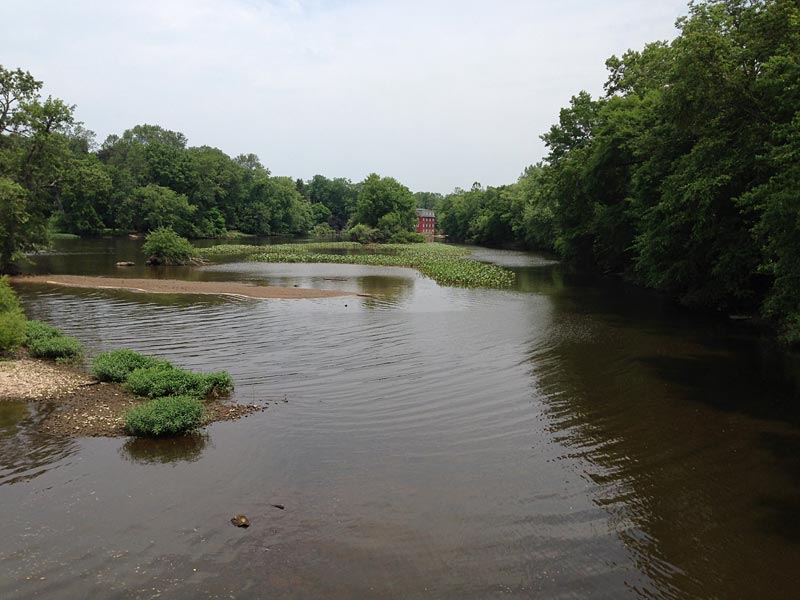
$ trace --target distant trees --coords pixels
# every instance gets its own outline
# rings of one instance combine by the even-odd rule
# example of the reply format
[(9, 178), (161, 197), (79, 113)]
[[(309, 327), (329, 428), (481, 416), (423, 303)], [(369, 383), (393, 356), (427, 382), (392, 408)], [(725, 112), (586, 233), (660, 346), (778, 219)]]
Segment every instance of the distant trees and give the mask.
[(387, 240), (399, 235), (412, 232), (416, 223), (416, 201), (409, 189), (391, 177), (381, 177), (373, 172), (360, 184), (355, 211), (353, 217), (354, 223), (364, 225), (378, 230), (379, 234), (378, 239)]
[(499, 245), (512, 242), (518, 237), (524, 212), (524, 206), (519, 188), (512, 186), (505, 186), (484, 188), (476, 181), (470, 190), (456, 189), (453, 193), (446, 196), (439, 204), (437, 223), (455, 241), (467, 241), (480, 244)]
[[(335, 230), (340, 230), (346, 226), (355, 208), (358, 192), (358, 188), (348, 180), (343, 178), (329, 179), (321, 175), (315, 175), (307, 184), (308, 197), (313, 206), (321, 205), (331, 213), (326, 222)], [(327, 213), (319, 208), (315, 208), (316, 214), (323, 216)], [(316, 219), (317, 224), (322, 222)]]
[(232, 229), (255, 235), (287, 234), (300, 236), (316, 226), (318, 231), (339, 231), (360, 223), (378, 230), (378, 240), (413, 230), (415, 201), (410, 191), (396, 180), (372, 175), (357, 185), (344, 178), (329, 179), (319, 174), (307, 182), (272, 175), (253, 153), (232, 158), (215, 147), (190, 147), (184, 134), (151, 124), (136, 125), (119, 135), (110, 135), (96, 148), (92, 133), (73, 120), (72, 107), (57, 99), (40, 99), (41, 82), (19, 69), (12, 71), (0, 67), (0, 194), (4, 200), (0, 212), (2, 236), (0, 270), (8, 272), (25, 253), (47, 242), (48, 227), (85, 236), (112, 231), (146, 232), (167, 227), (186, 237), (217, 237)]
[(143, 231), (162, 226), (173, 227), (179, 234), (191, 237), (214, 237), (223, 235), (229, 228), (259, 235), (280, 233), (295, 234), (305, 233), (312, 224), (310, 204), (296, 189), (292, 180), (272, 177), (253, 153), (232, 158), (220, 150), (207, 146), (186, 148), (187, 140), (183, 134), (152, 125), (139, 125), (118, 136), (109, 136), (98, 153), (99, 158), (108, 168), (114, 181), (116, 214), (106, 215), (105, 226)]

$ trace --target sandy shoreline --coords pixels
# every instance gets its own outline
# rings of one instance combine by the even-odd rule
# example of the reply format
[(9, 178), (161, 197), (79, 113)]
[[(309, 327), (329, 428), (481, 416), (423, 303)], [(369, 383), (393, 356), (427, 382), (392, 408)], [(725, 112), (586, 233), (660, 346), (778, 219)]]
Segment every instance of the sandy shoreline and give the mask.
[(354, 292), (350, 292), (333, 290), (269, 286), (259, 286), (236, 282), (213, 282), (147, 279), (78, 276), (66, 275), (43, 275), (41, 276), (18, 276), (11, 279), (14, 284), (44, 284), (96, 289), (116, 289), (150, 293), (195, 294), (228, 295), (243, 297), (265, 299), (311, 299), (340, 297), (358, 295)]

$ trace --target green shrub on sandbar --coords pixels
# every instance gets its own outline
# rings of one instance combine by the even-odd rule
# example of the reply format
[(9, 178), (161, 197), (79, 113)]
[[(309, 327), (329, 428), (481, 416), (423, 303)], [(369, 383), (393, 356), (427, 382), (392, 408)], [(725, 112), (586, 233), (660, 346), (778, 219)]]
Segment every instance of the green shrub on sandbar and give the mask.
[(152, 398), (167, 396), (187, 395), (202, 398), (214, 394), (226, 394), (233, 388), (233, 380), (227, 372), (221, 372), (205, 374), (188, 372), (177, 368), (150, 367), (136, 369), (129, 373), (125, 381), (126, 389), (136, 395)]
[(39, 321), (31, 320), (26, 323), (26, 339), (25, 343), (31, 355), (36, 358), (61, 359), (72, 359), (78, 357), (81, 353), (81, 344), (74, 338), (65, 336), (57, 329)]
[(8, 277), (0, 277), (0, 355), (13, 351), (25, 342), (26, 336), (26, 318), (19, 304), (18, 298), (8, 283)]
[(147, 234), (145, 242), (141, 251), (147, 256), (149, 264), (164, 265), (183, 265), (189, 263), (195, 256), (197, 251), (186, 238), (179, 236), (175, 231), (168, 227), (161, 227)]
[(202, 402), (193, 396), (173, 396), (156, 398), (143, 403), (129, 410), (124, 417), (126, 428), (132, 435), (153, 437), (184, 434), (195, 430), (202, 424), (204, 409)]
[(134, 351), (126, 349), (121, 349), (98, 354), (94, 359), (92, 367), (92, 374), (101, 381), (124, 382), (130, 373), (137, 369), (148, 368), (173, 368), (169, 362), (140, 354)]

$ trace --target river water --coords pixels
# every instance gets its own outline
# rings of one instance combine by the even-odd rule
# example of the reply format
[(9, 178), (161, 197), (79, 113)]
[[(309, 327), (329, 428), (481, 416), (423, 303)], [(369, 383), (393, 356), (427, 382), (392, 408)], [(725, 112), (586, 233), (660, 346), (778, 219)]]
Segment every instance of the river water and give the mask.
[[(124, 347), (166, 358), (185, 368), (230, 371), (238, 401), (270, 403), (268, 410), (238, 421), (211, 425), (199, 436), (161, 442), (105, 438), (68, 440), (38, 435), (35, 425), (51, 407), (0, 403), (0, 500), (4, 529), (0, 541), (0, 598), (13, 598), (796, 598), (800, 587), (800, 423), (797, 357), (781, 353), (749, 325), (684, 312), (647, 292), (574, 274), (536, 254), (474, 249), (478, 257), (516, 270), (517, 286), (509, 291), (444, 288), (410, 270), (346, 265), (219, 264), (196, 269), (130, 270), (124, 274), (355, 290), (373, 296), (315, 300), (257, 300), (18, 286), (27, 314), (56, 325), (82, 341), (89, 353)], [(61, 241), (56, 254), (36, 258), (39, 272), (119, 275), (112, 263), (138, 258), (135, 241)], [(234, 513), (245, 513), (253, 524), (245, 531), (229, 524)]]

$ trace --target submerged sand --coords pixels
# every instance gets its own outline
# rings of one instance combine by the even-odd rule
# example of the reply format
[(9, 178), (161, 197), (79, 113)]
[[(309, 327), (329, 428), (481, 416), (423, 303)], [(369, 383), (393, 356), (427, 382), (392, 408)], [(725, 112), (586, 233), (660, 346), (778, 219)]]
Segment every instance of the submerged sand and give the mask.
[(20, 276), (12, 279), (14, 283), (29, 284), (46, 284), (70, 287), (101, 289), (116, 289), (152, 293), (229, 295), (252, 298), (271, 299), (305, 299), (328, 298), (357, 295), (353, 292), (320, 289), (268, 286), (259, 286), (238, 282), (213, 282), (170, 280), (98, 277), (63, 275), (45, 275), (43, 276)]

